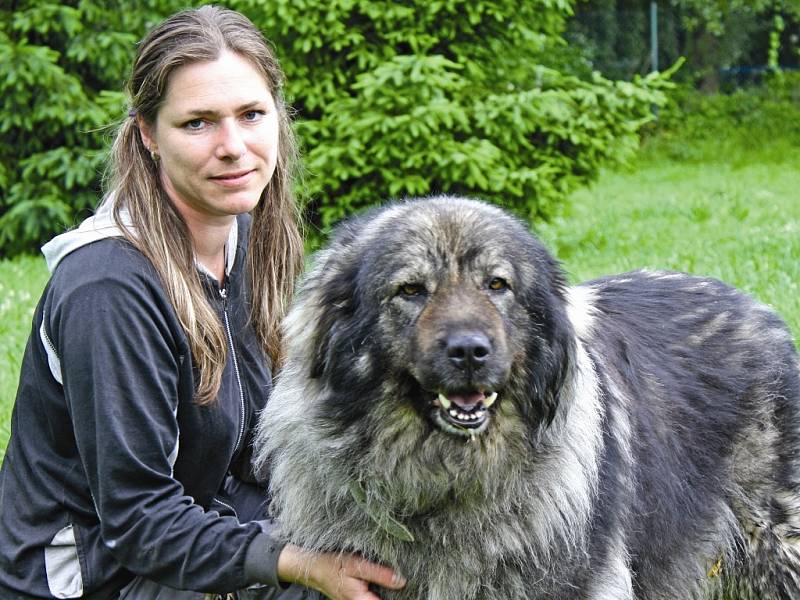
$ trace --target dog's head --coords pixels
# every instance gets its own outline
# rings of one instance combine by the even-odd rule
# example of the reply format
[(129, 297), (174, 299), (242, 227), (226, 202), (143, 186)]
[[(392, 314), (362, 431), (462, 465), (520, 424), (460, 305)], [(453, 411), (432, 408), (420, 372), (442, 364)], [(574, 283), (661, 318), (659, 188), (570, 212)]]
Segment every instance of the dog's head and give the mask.
[(443, 197), (396, 203), (341, 225), (328, 248), (320, 254), (300, 293), (315, 303), (312, 342), (314, 349), (309, 372), (333, 392), (328, 417), (352, 420), (370, 410), (366, 398), (394, 394), (396, 403), (411, 404), (418, 415), (446, 434), (475, 437), (490, 428), (498, 406), (512, 397), (525, 418), (540, 425), (549, 421), (558, 401), (558, 391), (568, 366), (573, 336), (564, 306), (564, 277), (556, 262), (520, 222), (495, 206), (462, 198)]

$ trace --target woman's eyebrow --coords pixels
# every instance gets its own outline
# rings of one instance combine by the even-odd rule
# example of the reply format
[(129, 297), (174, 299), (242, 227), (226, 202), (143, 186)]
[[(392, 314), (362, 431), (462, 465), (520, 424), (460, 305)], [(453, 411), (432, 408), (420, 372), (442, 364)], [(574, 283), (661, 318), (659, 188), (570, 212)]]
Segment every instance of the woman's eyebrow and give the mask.
[[(214, 110), (204, 109), (192, 109), (183, 114), (189, 117), (216, 117), (220, 115), (220, 112)], [(265, 102), (261, 100), (255, 100), (257, 101), (252, 101), (235, 108), (233, 112), (237, 113), (245, 112), (248, 110), (265, 106)]]

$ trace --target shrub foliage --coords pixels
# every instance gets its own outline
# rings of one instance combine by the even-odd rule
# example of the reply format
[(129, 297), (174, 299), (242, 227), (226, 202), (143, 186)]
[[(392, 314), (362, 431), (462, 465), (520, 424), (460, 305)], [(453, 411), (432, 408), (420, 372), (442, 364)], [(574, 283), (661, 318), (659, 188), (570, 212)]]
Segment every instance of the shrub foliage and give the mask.
[(36, 0), (14, 0), (0, 4), (0, 136), (0, 257), (30, 251), (53, 234), (74, 223), (80, 211), (96, 205), (108, 141), (106, 131), (124, 115), (125, 100), (121, 90), (136, 42), (149, 23), (154, 23), (165, 6), (155, 7), (143, 3), (121, 9), (102, 2), (86, 1), (51, 2)]
[[(650, 118), (652, 107), (663, 103), (664, 77), (651, 76), (628, 82), (607, 80), (596, 74), (582, 78), (565, 73), (558, 58), (565, 47), (561, 35), (574, 0), (407, 0), (233, 0), (227, 5), (246, 13), (274, 43), (287, 75), (287, 93), (297, 113), (297, 130), (304, 148), (306, 172), (304, 189), (312, 222), (323, 230), (347, 214), (387, 198), (432, 193), (476, 194), (508, 206), (527, 218), (547, 218), (572, 188), (594, 177), (602, 164), (622, 160), (636, 147), (638, 128)], [(110, 128), (125, 115), (126, 103), (121, 91), (135, 43), (148, 27), (180, 6), (173, 0), (119, 1), (112, 6), (98, 0), (47, 1), (15, 0), (10, 8), (0, 8), (0, 166), (0, 255), (31, 250), (44, 239), (78, 220), (80, 212), (96, 203)]]
[(387, 198), (434, 193), (476, 194), (512, 208), (526, 218), (548, 218), (570, 190), (595, 176), (600, 165), (623, 159), (637, 145), (637, 128), (650, 118), (652, 106), (662, 103), (664, 79), (653, 76), (629, 82), (608, 81), (597, 75), (582, 80), (561, 71), (558, 57), (565, 47), (561, 34), (573, 8), (570, 0), (410, 0), (401, 4), (390, 0), (341, 0), (325, 3), (314, 0), (274, 0), (268, 3), (250, 1), (247, 12), (257, 17), (280, 50), (298, 120), (298, 130), (305, 147), (308, 191), (312, 216), (323, 229), (350, 212)]
[(755, 153), (763, 160), (777, 163), (797, 163), (797, 149), (800, 145), (800, 72), (776, 72), (767, 77), (761, 86), (737, 89), (731, 93), (710, 95), (699, 92), (686, 85), (679, 85), (670, 95), (670, 101), (660, 113), (658, 121), (644, 127), (644, 151), (640, 156), (645, 159), (662, 160), (665, 156), (674, 161), (687, 162), (718, 162), (736, 166), (743, 166), (752, 161)]

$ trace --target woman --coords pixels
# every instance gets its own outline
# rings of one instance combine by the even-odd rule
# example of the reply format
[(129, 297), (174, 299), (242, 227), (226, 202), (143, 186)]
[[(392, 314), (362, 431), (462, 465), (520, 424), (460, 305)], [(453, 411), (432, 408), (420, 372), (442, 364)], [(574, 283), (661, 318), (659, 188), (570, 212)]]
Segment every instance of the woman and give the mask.
[(226, 593), (264, 583), (260, 597), (308, 597), (308, 590), (287, 583), (303, 583), (335, 599), (375, 599), (367, 585), (402, 586), (392, 570), (346, 555), (311, 554), (276, 541), (265, 514), (263, 486), (250, 467), (250, 433), (271, 386), (270, 366), (279, 360), (279, 323), (300, 265), (302, 248), (291, 191), (294, 144), (281, 94), (282, 73), (257, 29), (240, 14), (209, 6), (176, 14), (154, 29), (140, 44), (130, 80), (131, 116), (118, 131), (111, 157), (111, 191), (96, 214), (75, 231), (59, 236), (43, 248), (53, 275), (38, 306), (24, 359), (12, 420), (12, 432), (0, 478), (0, 598), (203, 598), (202, 592)]

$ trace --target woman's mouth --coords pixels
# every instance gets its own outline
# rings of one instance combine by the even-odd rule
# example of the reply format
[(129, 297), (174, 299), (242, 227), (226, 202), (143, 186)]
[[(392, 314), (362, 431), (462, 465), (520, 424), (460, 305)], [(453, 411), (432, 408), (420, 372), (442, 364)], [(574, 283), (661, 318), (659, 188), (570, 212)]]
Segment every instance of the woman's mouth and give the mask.
[(245, 170), (217, 175), (210, 178), (211, 180), (220, 185), (227, 187), (239, 187), (248, 184), (255, 173), (255, 169)]

